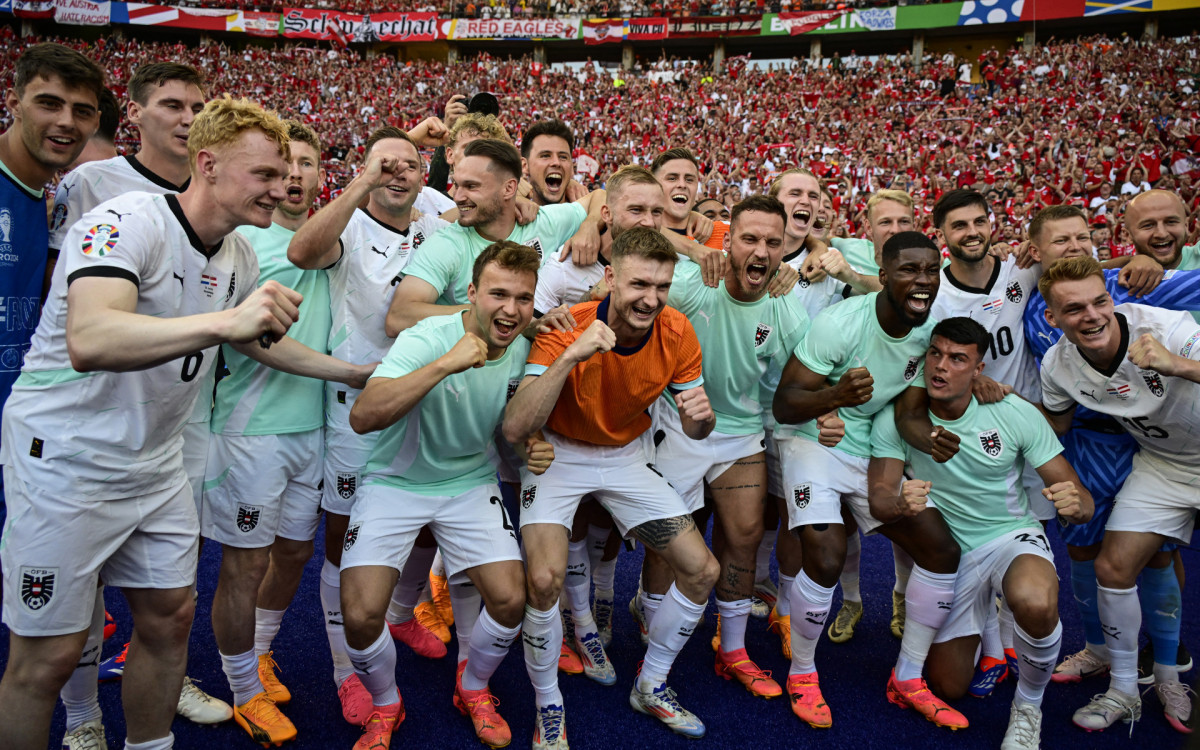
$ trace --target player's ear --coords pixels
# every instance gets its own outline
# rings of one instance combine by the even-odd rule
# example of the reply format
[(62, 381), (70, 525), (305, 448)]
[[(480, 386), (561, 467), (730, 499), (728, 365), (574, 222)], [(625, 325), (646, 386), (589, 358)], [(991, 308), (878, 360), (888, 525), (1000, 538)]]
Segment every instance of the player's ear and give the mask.
[(503, 197), (505, 201), (510, 201), (516, 199), (519, 183), (518, 179), (510, 178), (505, 181), (503, 189)]
[(612, 214), (606, 202), (600, 208), (600, 212), (601, 218), (607, 228), (612, 226)]
[(521, 161), (522, 176), (526, 179), (530, 179), (530, 175), (528, 166), (528, 162), (525, 157), (521, 157), (520, 161)]
[(1057, 324), (1053, 313), (1049, 304), (1049, 300), (1047, 300), (1047, 305), (1044, 311), (1044, 317), (1046, 321), (1051, 327), (1060, 328)]
[(474, 304), (476, 301), (477, 295), (477, 291), (474, 283), (468, 283), (468, 290), (467, 297), (469, 303)]
[(731, 249), (732, 225), (730, 228), (725, 234), (722, 239), (722, 248), (727, 256)]
[(604, 280), (606, 285), (610, 291), (614, 288), (615, 274), (614, 265), (610, 264), (605, 266), (604, 273)]
[(1042, 263), (1042, 255), (1037, 245), (1032, 241), (1030, 241), (1029, 248), (1030, 252), (1030, 256), (1034, 262), (1038, 263)]
[(193, 168), (194, 172), (204, 178), (211, 180), (215, 178), (217, 160), (215, 155), (210, 149), (201, 149), (197, 154)]

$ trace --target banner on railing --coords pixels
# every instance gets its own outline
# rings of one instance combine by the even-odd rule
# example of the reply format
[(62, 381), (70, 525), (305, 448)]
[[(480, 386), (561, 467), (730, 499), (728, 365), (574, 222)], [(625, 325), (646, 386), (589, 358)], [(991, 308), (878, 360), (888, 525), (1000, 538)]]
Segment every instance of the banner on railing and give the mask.
[(223, 10), (216, 14), (211, 11), (198, 9), (193, 12), (170, 6), (139, 3), (113, 3), (111, 14), (112, 22), (136, 25), (158, 26), (216, 31), (225, 31), (227, 26), (226, 18), (235, 13), (231, 10)]
[(629, 18), (624, 21), (626, 39), (632, 41), (652, 41), (666, 39), (669, 34), (669, 19), (665, 17), (653, 17), (649, 18)]
[(56, 10), (56, 4), (55, 0), (12, 0), (12, 11), (16, 16), (24, 18), (52, 18)]
[(597, 20), (581, 20), (582, 37), (586, 44), (591, 45), (620, 42), (624, 40), (624, 21), (620, 19), (601, 19)]
[(759, 35), (761, 28), (761, 16), (756, 15), (734, 16), (690, 17), (670, 18), (670, 37), (698, 37), (702, 38)]
[(348, 43), (402, 42), (433, 41), (438, 38), (437, 31), (438, 23), (437, 14), (432, 12), (396, 13), (383, 13), (360, 15), (324, 10), (289, 8), (283, 14), (280, 24), (280, 32), (283, 37), (320, 40), (334, 40), (343, 35)]
[(469, 19), (441, 20), (439, 27), (441, 38), (456, 40), (525, 39), (549, 39), (572, 40), (579, 38), (581, 22), (578, 18), (563, 18), (561, 19)]
[(107, 1), (99, 2), (93, 2), (89, 0), (56, 0), (54, 19), (56, 23), (70, 25), (105, 26), (111, 24), (111, 3)]
[(281, 15), (277, 13), (252, 11), (238, 11), (237, 13), (226, 18), (226, 30), (232, 32), (242, 32), (253, 36), (268, 37), (274, 37), (278, 35)]
[(790, 12), (778, 14), (778, 18), (782, 26), (787, 30), (790, 35), (800, 35), (822, 27), (836, 20), (848, 12), (844, 10)]

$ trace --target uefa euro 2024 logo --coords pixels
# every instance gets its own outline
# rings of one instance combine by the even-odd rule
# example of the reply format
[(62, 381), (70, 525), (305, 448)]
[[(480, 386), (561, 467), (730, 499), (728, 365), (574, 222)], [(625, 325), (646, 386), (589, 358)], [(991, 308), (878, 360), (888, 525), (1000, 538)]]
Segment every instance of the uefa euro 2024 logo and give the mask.
[(6, 244), (10, 243), (10, 238), (12, 226), (12, 219), (10, 211), (6, 209), (0, 209), (0, 242)]

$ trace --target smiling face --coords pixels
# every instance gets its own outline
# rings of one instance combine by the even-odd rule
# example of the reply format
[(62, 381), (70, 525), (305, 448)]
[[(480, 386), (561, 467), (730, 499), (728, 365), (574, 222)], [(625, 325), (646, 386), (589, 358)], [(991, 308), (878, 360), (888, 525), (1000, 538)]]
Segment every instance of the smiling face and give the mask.
[(902, 248), (898, 254), (881, 268), (880, 278), (886, 298), (904, 325), (914, 328), (923, 324), (928, 318), (940, 284), (941, 257), (934, 249), (926, 247)]
[(418, 197), (423, 183), (423, 163), (417, 149), (411, 142), (398, 138), (385, 138), (375, 143), (372, 148), (372, 153), (378, 153), (395, 158), (398, 163), (398, 167), (387, 184), (373, 190), (370, 195), (370, 207), (373, 212), (396, 216), (407, 216)]
[(1084, 279), (1059, 281), (1052, 286), (1047, 297), (1046, 321), (1052, 326), (1061, 329), (1068, 340), (1079, 348), (1090, 361), (1104, 363), (1109, 362), (1119, 345), (1121, 333), (1116, 323), (1113, 302), (1101, 278), (1093, 276)]
[(1177, 195), (1164, 191), (1152, 191), (1138, 196), (1127, 205), (1124, 221), (1124, 225), (1128, 230), (1137, 253), (1148, 255), (1170, 270), (1179, 264), (1183, 248), (1186, 243), (1187, 231), (1186, 210)]
[(455, 184), (452, 196), (459, 211), (458, 223), (465, 227), (476, 227), (485, 226), (503, 216), (506, 202), (516, 195), (517, 179), (498, 171), (489, 171), (492, 161), (484, 156), (463, 156), (455, 167)]
[(1092, 247), (1091, 235), (1084, 217), (1074, 216), (1045, 222), (1037, 236), (1031, 238), (1030, 248), (1033, 259), (1048, 268), (1060, 259), (1090, 255)]
[(827, 193), (822, 193), (820, 202), (815, 219), (813, 220), (811, 234), (818, 239), (824, 242), (828, 241), (833, 232), (837, 216), (833, 208), (832, 198)]
[(225, 218), (233, 225), (252, 225), (264, 228), (270, 226), (274, 210), (287, 196), (283, 180), (289, 170), (278, 143), (256, 128), (244, 131), (231, 145), (210, 150), (202, 148), (196, 157), (199, 174), (212, 183), (212, 192), (216, 202), (227, 214)]
[(13, 128), (19, 128), (20, 141), (31, 158), (46, 174), (46, 180), (57, 170), (64, 169), (76, 160), (99, 125), (99, 109), (96, 95), (87, 88), (67, 86), (61, 77), (53, 74), (50, 78), (38, 76), (29, 81), (20, 97), (11, 88), (7, 93), (5, 102), (14, 119)]
[(820, 185), (814, 176), (802, 173), (793, 173), (782, 176), (776, 197), (783, 203), (788, 219), (785, 228), (788, 237), (793, 240), (802, 239), (808, 236), (813, 227), (814, 222), (819, 210), (821, 199)]
[(142, 149), (158, 157), (179, 161), (187, 161), (187, 139), (192, 122), (205, 105), (204, 93), (198, 86), (179, 80), (169, 80), (151, 91), (144, 105), (132, 100), (127, 104), (127, 115), (130, 122), (139, 129)]
[(699, 173), (697, 167), (690, 160), (680, 158), (665, 162), (655, 174), (667, 198), (667, 216), (677, 225), (686, 222), (691, 208), (694, 204), (699, 185)]
[(621, 339), (623, 334), (636, 337), (643, 336), (651, 327), (654, 321), (665, 306), (673, 276), (675, 264), (634, 256), (628, 256), (619, 259), (605, 268), (605, 280), (611, 292), (609, 324)]
[(742, 211), (731, 227), (724, 240), (730, 266), (725, 278), (727, 290), (734, 298), (744, 302), (756, 301), (766, 294), (768, 283), (778, 269), (783, 252), (783, 221), (778, 215), (761, 211)]
[(928, 395), (931, 401), (953, 402), (970, 393), (976, 376), (982, 373), (984, 366), (982, 355), (974, 344), (959, 344), (943, 336), (933, 336), (925, 360), (925, 379)]
[(511, 270), (493, 262), (483, 267), (477, 288), (473, 283), (468, 288), (468, 299), (472, 306), (474, 328), (472, 332), (484, 339), (489, 348), (489, 359), (498, 355), (525, 331), (533, 316), (536, 274), (528, 271)]
[(568, 142), (559, 136), (547, 135), (540, 135), (534, 138), (528, 159), (522, 157), (522, 167), (533, 188), (533, 197), (538, 205), (549, 205), (565, 202), (567, 185), (574, 171), (571, 152)]
[(614, 241), (627, 230), (636, 227), (645, 227), (656, 230), (661, 229), (665, 208), (665, 199), (661, 187), (656, 184), (629, 183), (618, 192), (608, 194), (606, 203), (601, 209), (601, 217), (610, 228), (611, 239)]
[(868, 218), (866, 230), (866, 237), (874, 242), (877, 263), (881, 260), (880, 256), (883, 246), (889, 238), (900, 232), (913, 230), (914, 222), (912, 209), (892, 200), (880, 200), (868, 213)]
[(969, 263), (976, 263), (982, 260), (987, 254), (991, 244), (991, 222), (984, 207), (972, 204), (948, 212), (942, 225), (937, 231), (939, 238), (943, 241), (954, 258)]

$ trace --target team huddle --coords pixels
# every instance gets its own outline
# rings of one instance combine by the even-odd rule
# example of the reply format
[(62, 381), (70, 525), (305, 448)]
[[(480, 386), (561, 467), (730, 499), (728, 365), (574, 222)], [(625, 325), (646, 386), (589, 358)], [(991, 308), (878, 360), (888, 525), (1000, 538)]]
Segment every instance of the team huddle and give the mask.
[[(495, 115), (454, 109), (409, 131), (383, 125), (365, 141), (362, 169), (328, 205), (312, 210), (325, 181), (317, 133), (245, 99), (207, 99), (203, 75), (183, 63), (147, 63), (133, 73), (125, 112), (142, 136), (138, 152), (79, 164), (59, 184), (48, 229), (39, 186), (76, 161), (98, 121), (105, 75), (88, 58), (54, 43), (27, 49), (7, 101), (15, 123), (0, 139), (0, 203), (21, 207), (24, 246), (50, 248), (51, 268), (22, 267), (22, 294), (46, 300), (3, 411), (3, 618), (12, 636), (0, 693), (0, 720), (12, 748), (46, 748), (56, 695), (66, 704), (65, 749), (106, 747), (96, 688), (106, 621), (103, 586), (122, 587), (133, 615), (133, 639), (119, 658), (130, 750), (172, 748), (175, 712), (198, 722), (235, 721), (264, 747), (296, 738), (270, 650), (325, 520), (320, 598), (342, 717), (363, 729), (356, 750), (386, 748), (405, 715), (395, 641), (428, 658), (444, 658), (453, 625), (459, 649), (453, 701), (490, 748), (513, 741), (488, 682), (519, 638), (535, 699), (533, 749), (567, 749), (568, 718), (559, 671), (614, 685), (613, 630), (615, 562), (626, 541), (645, 547), (639, 590), (628, 605), (646, 649), (628, 703), (682, 736), (704, 737), (705, 725), (669, 683), (672, 665), (716, 596), (715, 673), (764, 699), (787, 695), (793, 714), (814, 729), (833, 725), (816, 666), (818, 640), (849, 641), (861, 617), (860, 533), (885, 535), (895, 555), (892, 628), (900, 653), (882, 694), (940, 727), (967, 729), (970, 721), (950, 704), (1016, 677), (1004, 749), (1039, 748), (1046, 686), (1109, 675), (1109, 687), (1073, 715), (1089, 732), (1142, 718), (1141, 681), (1152, 683), (1166, 722), (1191, 732), (1191, 700), (1183, 683), (1174, 545), (1189, 544), (1200, 499), (1200, 316), (1200, 245), (1185, 246), (1187, 209), (1176, 194), (1158, 189), (1136, 196), (1123, 217), (1138, 254), (1102, 264), (1094, 259), (1086, 213), (1064, 204), (1034, 215), (1023, 247), (993, 246), (992, 206), (974, 189), (947, 190), (932, 207), (936, 238), (914, 231), (914, 202), (906, 192), (881, 188), (868, 200), (866, 238), (835, 239), (833, 197), (806, 168), (783, 170), (766, 195), (697, 203), (700, 163), (686, 148), (666, 148), (648, 165), (626, 164), (590, 193), (572, 179), (573, 133), (557, 119), (534, 123), (515, 145)], [(233, 705), (201, 692), (186, 675), (200, 542), (222, 545), (211, 623)], [(1087, 647), (1064, 658), (1050, 525), (1067, 545)], [(791, 666), (782, 686), (746, 650), (747, 625), (765, 616)], [(427, 185), (423, 149), (441, 147), (453, 178), (448, 197)], [(1139, 675), (1138, 634), (1144, 625), (1153, 647)]]

